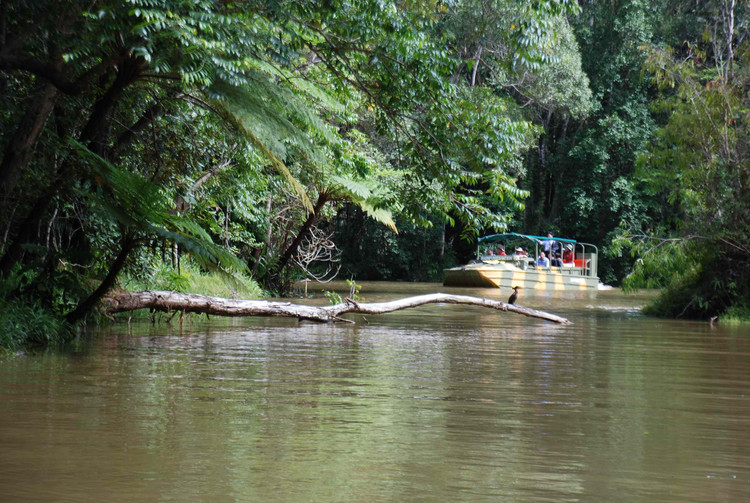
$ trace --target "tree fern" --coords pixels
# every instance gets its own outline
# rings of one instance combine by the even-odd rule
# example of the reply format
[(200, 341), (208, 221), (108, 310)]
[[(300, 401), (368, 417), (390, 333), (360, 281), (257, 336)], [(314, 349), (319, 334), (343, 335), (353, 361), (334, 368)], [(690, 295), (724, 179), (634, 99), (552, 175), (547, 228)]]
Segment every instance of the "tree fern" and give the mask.
[(245, 269), (244, 263), (227, 250), (213, 242), (207, 232), (196, 223), (185, 217), (175, 214), (172, 208), (172, 200), (161, 189), (138, 174), (121, 169), (103, 159), (75, 140), (70, 139), (69, 143), (77, 154), (91, 166), (98, 185), (96, 190), (85, 191), (83, 195), (89, 199), (94, 210), (100, 211), (103, 216), (118, 223), (123, 228), (130, 232), (137, 232), (149, 237), (158, 237), (178, 244), (202, 265), (209, 267), (219, 266), (223, 269), (241, 271)]
[(265, 75), (255, 71), (250, 84), (244, 87), (238, 87), (223, 83), (215, 84), (211, 90), (216, 97), (214, 104), (223, 118), (232, 124), (270, 163), (287, 181), (299, 196), (308, 210), (312, 210), (312, 205), (305, 190), (284, 162), (290, 155), (290, 148), (301, 154), (313, 165), (322, 166), (327, 164), (328, 160), (322, 145), (335, 143), (340, 140), (337, 134), (333, 132), (331, 127), (324, 123), (310, 104), (290, 90), (273, 82)]

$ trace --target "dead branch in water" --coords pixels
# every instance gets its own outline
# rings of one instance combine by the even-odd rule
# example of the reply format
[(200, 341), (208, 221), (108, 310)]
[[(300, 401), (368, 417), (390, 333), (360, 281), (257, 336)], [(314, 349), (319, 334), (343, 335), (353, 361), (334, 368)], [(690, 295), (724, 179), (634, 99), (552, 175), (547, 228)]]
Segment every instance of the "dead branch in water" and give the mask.
[(382, 314), (434, 303), (472, 305), (510, 312), (563, 324), (569, 324), (569, 320), (549, 313), (495, 300), (470, 296), (436, 293), (410, 297), (388, 302), (370, 303), (359, 302), (348, 298), (343, 303), (325, 306), (315, 306), (276, 301), (248, 300), (237, 300), (176, 292), (160, 291), (143, 291), (131, 293), (119, 293), (105, 299), (106, 312), (110, 314), (141, 309), (148, 309), (166, 312), (179, 311), (187, 313), (198, 313), (221, 316), (261, 316), (294, 317), (299, 319), (323, 322), (348, 321), (340, 317), (347, 313), (364, 314)]

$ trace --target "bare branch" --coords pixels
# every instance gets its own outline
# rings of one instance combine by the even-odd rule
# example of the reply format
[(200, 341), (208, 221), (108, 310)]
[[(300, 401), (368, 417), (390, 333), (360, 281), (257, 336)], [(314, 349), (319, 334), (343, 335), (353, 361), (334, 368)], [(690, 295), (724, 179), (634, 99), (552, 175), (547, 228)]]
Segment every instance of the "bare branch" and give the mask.
[(132, 293), (120, 293), (105, 299), (106, 311), (109, 314), (147, 308), (164, 312), (177, 311), (212, 314), (222, 316), (263, 316), (288, 317), (321, 322), (343, 321), (341, 315), (350, 313), (361, 314), (383, 314), (429, 304), (454, 304), (471, 305), (504, 311), (508, 311), (561, 324), (570, 324), (569, 320), (553, 314), (486, 298), (438, 293), (409, 297), (389, 302), (373, 303), (360, 303), (349, 300), (340, 304), (328, 306), (314, 306), (274, 301), (244, 300), (236, 300), (175, 292), (159, 291), (144, 291)]
[[(307, 276), (314, 279), (319, 282), (325, 283), (334, 279), (340, 270), (341, 266), (340, 262), (341, 252), (337, 247), (333, 239), (334, 231), (326, 233), (315, 226), (312, 226), (308, 235), (300, 245), (298, 253), (294, 258), (295, 263), (300, 267)], [(316, 264), (320, 264), (324, 265), (325, 269), (323, 273), (311, 271), (311, 267)]]

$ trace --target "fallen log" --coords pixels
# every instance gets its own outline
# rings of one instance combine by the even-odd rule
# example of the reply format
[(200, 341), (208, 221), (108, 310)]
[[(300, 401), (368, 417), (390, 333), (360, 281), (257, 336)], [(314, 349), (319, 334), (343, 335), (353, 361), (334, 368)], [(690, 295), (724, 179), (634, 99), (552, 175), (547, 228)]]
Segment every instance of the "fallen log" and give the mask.
[(409, 297), (389, 302), (369, 303), (359, 302), (348, 298), (341, 304), (322, 306), (315, 306), (276, 301), (248, 300), (237, 300), (199, 295), (165, 291), (143, 291), (131, 293), (118, 293), (104, 299), (105, 311), (109, 314), (144, 309), (166, 312), (196, 313), (223, 316), (265, 316), (290, 317), (321, 322), (350, 321), (340, 317), (346, 313), (364, 314), (381, 314), (436, 303), (472, 305), (510, 312), (563, 324), (571, 323), (566, 319), (549, 313), (490, 299), (461, 295), (438, 293)]

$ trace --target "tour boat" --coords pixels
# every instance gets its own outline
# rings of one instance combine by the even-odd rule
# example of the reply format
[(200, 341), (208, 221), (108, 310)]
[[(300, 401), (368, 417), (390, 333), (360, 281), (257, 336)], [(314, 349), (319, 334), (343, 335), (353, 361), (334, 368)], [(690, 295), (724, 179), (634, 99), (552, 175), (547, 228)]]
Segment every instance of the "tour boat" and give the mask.
[[(597, 265), (598, 249), (595, 245), (579, 242), (573, 239), (554, 237), (546, 237), (513, 233), (506, 233), (486, 236), (479, 238), (476, 259), (465, 265), (444, 270), (444, 286), (495, 288), (511, 288), (517, 286), (527, 289), (548, 290), (596, 290), (598, 286)], [(551, 240), (556, 243), (559, 250), (568, 250), (560, 266), (544, 265), (537, 265), (542, 247), (542, 241)]]

